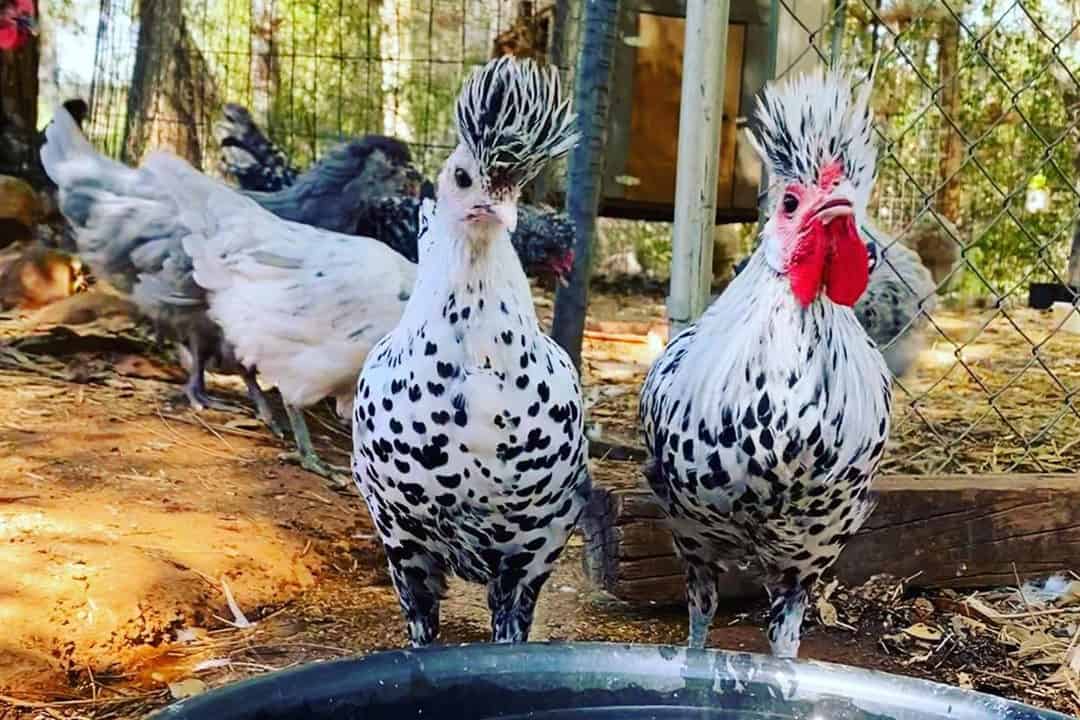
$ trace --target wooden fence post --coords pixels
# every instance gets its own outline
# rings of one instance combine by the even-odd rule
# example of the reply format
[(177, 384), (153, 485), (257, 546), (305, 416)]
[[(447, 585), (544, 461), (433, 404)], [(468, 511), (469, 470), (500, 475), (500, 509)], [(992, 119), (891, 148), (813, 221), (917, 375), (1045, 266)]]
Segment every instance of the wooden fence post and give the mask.
[(667, 305), (672, 335), (694, 321), (707, 306), (711, 286), (712, 250), (715, 221), (721, 124), (723, 107), (729, 0), (688, 0), (682, 74), (682, 82), (670, 289)]

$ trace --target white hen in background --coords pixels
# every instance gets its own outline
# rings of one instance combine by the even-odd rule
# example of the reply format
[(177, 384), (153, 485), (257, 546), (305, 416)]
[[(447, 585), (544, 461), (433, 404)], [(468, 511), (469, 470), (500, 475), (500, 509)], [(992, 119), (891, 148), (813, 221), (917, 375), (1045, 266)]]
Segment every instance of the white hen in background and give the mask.
[(348, 417), (357, 377), (370, 348), (398, 322), (414, 283), (417, 267), (383, 244), (369, 238), (334, 233), (280, 219), (251, 200), (177, 161), (172, 163), (175, 185), (190, 195), (186, 208), (200, 208), (204, 215), (201, 232), (185, 238), (184, 247), (193, 259), (195, 281), (207, 292), (210, 317), (219, 324), (242, 366), (258, 369), (260, 376), (274, 384), (282, 395), (298, 447), (302, 467), (329, 476), (331, 471), (314, 452), (301, 409), (330, 396), (336, 399), (338, 412)]

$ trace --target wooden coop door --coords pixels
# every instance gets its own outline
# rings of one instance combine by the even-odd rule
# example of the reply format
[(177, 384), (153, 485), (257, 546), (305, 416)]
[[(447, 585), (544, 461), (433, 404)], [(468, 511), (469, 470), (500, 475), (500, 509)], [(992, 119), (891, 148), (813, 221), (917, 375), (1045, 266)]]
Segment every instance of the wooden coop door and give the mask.
[[(632, 77), (629, 126), (624, 167), (609, 175), (606, 203), (620, 215), (670, 217), (675, 192), (685, 19), (639, 12)], [(740, 208), (746, 198), (756, 196), (757, 177), (737, 172), (736, 154), (738, 137), (736, 122), (743, 93), (744, 55), (747, 25), (740, 23), (729, 24), (717, 198), (718, 216), (733, 219), (743, 214), (754, 215), (755, 207)]]

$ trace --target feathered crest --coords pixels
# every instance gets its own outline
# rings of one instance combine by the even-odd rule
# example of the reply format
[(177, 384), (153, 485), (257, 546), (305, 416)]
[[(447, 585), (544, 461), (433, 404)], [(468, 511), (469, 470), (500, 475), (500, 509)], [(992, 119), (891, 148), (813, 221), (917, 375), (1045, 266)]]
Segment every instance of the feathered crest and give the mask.
[(758, 153), (767, 164), (773, 190), (778, 183), (795, 182), (806, 184), (817, 183), (820, 170), (827, 164), (837, 160), (842, 162), (846, 176), (854, 186), (860, 203), (864, 208), (869, 199), (875, 173), (876, 157), (869, 100), (873, 81), (868, 80), (856, 91), (854, 74), (838, 69), (803, 74), (780, 85), (770, 83), (759, 97), (751, 139)]
[(481, 181), (489, 192), (497, 194), (522, 186), (538, 174), (546, 163), (565, 154), (576, 144), (578, 137), (569, 99), (562, 99), (558, 72), (553, 68), (540, 68), (530, 60), (517, 60), (510, 56), (503, 56), (474, 71), (461, 90), (456, 105), (456, 120), (459, 137), (477, 161), (482, 175)]

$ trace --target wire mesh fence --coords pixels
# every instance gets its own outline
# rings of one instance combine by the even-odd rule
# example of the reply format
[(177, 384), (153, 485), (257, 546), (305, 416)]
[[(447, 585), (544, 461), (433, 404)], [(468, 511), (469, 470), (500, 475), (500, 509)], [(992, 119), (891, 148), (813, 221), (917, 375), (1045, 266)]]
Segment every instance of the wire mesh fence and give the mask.
[[(208, 171), (213, 171), (216, 144), (212, 129), (224, 102), (246, 105), (263, 130), (284, 149), (295, 166), (305, 168), (339, 140), (368, 133), (391, 135), (408, 142), (421, 169), (433, 172), (452, 147), (452, 110), (455, 93), (466, 73), (500, 51), (554, 58), (566, 77), (571, 74), (574, 37), (567, 37), (564, 30), (577, 28), (576, 17), (558, 14), (555, 4), (499, 0), (315, 0), (308, 2), (281, 0), (161, 0), (152, 4), (126, 0), (101, 0), (92, 99), (91, 135), (108, 153), (134, 160), (147, 145), (136, 137), (144, 125), (161, 125), (150, 133)], [(138, 83), (140, 58), (166, 69), (153, 84)], [(163, 17), (171, 19), (170, 28), (146, 29), (149, 21), (160, 27)], [(179, 46), (182, 63), (169, 55)], [(191, 138), (169, 137), (187, 133)]]
[[(1044, 312), (1027, 308), (1031, 283), (1069, 284), (1070, 238), (1080, 215), (1080, 23), (1077, 5), (1053, 0), (774, 0), (770, 22), (775, 31), (768, 64), (776, 78), (836, 61), (874, 74), (873, 102), (881, 156), (872, 213), (891, 241), (915, 248), (938, 287), (906, 330), (922, 338), (921, 355), (896, 386), (894, 438), (886, 463), (888, 471), (916, 473), (1051, 472), (1080, 468), (1080, 313), (1071, 299)], [(342, 0), (160, 0), (154, 4), (101, 0), (91, 135), (116, 156), (138, 156), (139, 134), (154, 139), (173, 131), (187, 133), (188, 157), (212, 172), (216, 150), (212, 127), (223, 101), (244, 103), (298, 167), (304, 167), (340, 138), (374, 131), (408, 140), (422, 169), (431, 174), (450, 148), (452, 96), (467, 70), (502, 52), (548, 57), (571, 79), (581, 30), (581, 0), (367, 0), (353, 3)], [(131, 83), (142, 52), (166, 68), (151, 102)], [(172, 3), (176, 13), (175, 36), (154, 38), (141, 14), (152, 4), (160, 13)], [(634, 13), (682, 3), (623, 0), (622, 43), (642, 42), (634, 33)], [(153, 55), (153, 43), (185, 49), (181, 58)], [(738, 109), (742, 119), (753, 109), (745, 99)], [(140, 124), (161, 125), (148, 133)]]
[(876, 62), (873, 101), (881, 150), (874, 208), (878, 225), (918, 252), (937, 283), (937, 303), (929, 297), (912, 329), (923, 331), (927, 345), (911, 373), (898, 380), (894, 443), (886, 464), (895, 471), (922, 472), (1074, 471), (1080, 464), (1080, 427), (1076, 396), (1080, 388), (1080, 317), (1069, 293), (1047, 313), (1028, 308), (1031, 283), (1077, 284), (1069, 275), (1070, 239), (1080, 211), (1080, 129), (1080, 26), (1076, 5), (1044, 0), (953, 2), (946, 0), (863, 0), (815, 6), (779, 0), (778, 76), (815, 64), (839, 61), (868, 70)]

